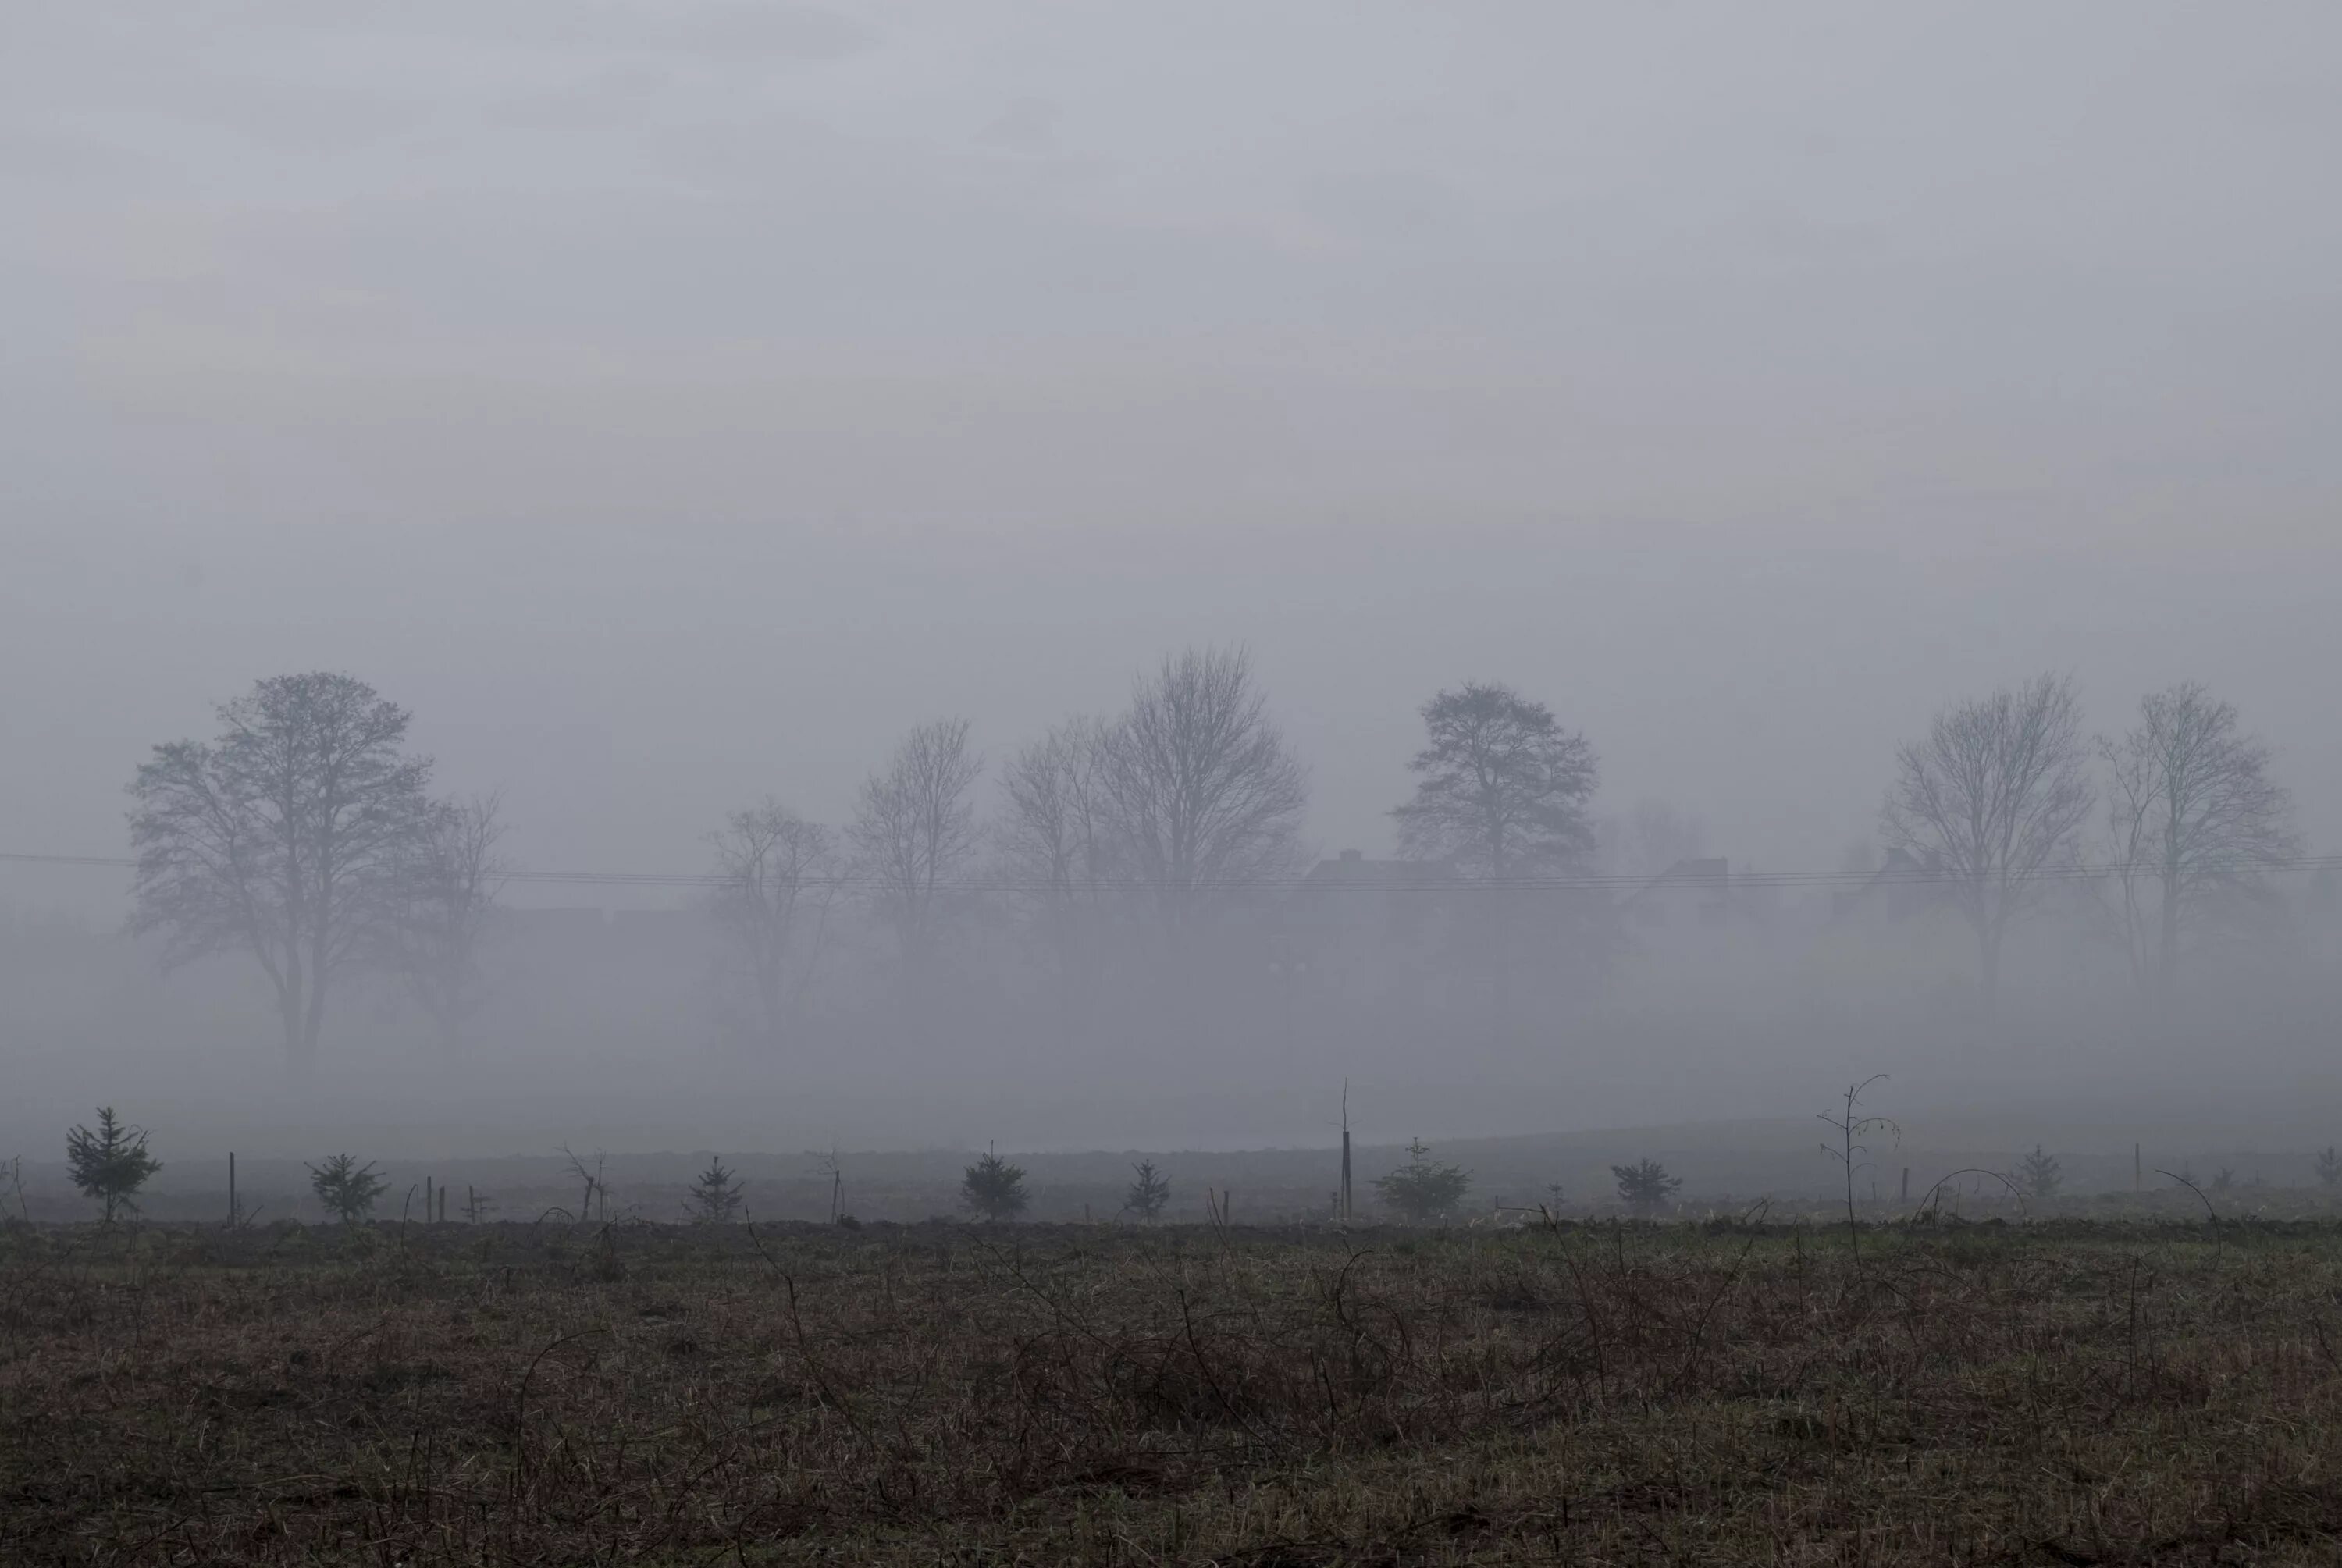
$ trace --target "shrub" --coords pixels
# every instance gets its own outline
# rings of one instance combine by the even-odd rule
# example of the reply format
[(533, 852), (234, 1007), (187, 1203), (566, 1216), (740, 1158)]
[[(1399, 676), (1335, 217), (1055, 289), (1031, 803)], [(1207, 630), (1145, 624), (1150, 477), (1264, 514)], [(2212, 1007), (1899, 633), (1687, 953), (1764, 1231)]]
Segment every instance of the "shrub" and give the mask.
[(84, 1194), (102, 1203), (104, 1221), (110, 1224), (119, 1214), (137, 1213), (135, 1195), (161, 1166), (146, 1151), (147, 1132), (121, 1123), (111, 1105), (98, 1108), (98, 1129), (94, 1134), (86, 1126), (75, 1125), (67, 1136), (67, 1162), (71, 1180)]
[(348, 1154), (338, 1154), (327, 1159), (322, 1166), (309, 1165), (313, 1191), (325, 1209), (346, 1225), (365, 1220), (387, 1185), (386, 1178), (376, 1174), (372, 1162), (362, 1167)]
[(2338, 1152), (2336, 1145), (2329, 1144), (2327, 1148), (2317, 1154), (2314, 1162), (2315, 1174), (2320, 1184), (2331, 1187), (2342, 1183), (2342, 1152)]
[(1683, 1179), (1669, 1174), (1661, 1163), (1645, 1157), (1634, 1164), (1611, 1166), (1618, 1198), (1638, 1213), (1647, 1213), (1669, 1203), (1683, 1184)]
[(989, 1222), (1010, 1219), (1024, 1212), (1029, 1201), (1023, 1185), (1026, 1173), (988, 1149), (987, 1154), (965, 1170), (961, 1191), (963, 1204)]
[(1126, 1191), (1125, 1208), (1144, 1222), (1151, 1222), (1157, 1218), (1168, 1203), (1171, 1186), (1152, 1164), (1150, 1159), (1135, 1165), (1136, 1179)]
[(2024, 1156), (2020, 1164), (2017, 1184), (2027, 1195), (2038, 1199), (2055, 1198), (2065, 1183), (2060, 1163), (2055, 1156), (2048, 1156), (2037, 1143), (2035, 1150)]
[(1451, 1214), (1472, 1185), (1469, 1174), (1458, 1167), (1432, 1161), (1428, 1148), (1416, 1139), (1407, 1146), (1408, 1163), (1372, 1183), (1384, 1203), (1406, 1219), (1418, 1223)]
[(711, 1155), (710, 1164), (697, 1178), (691, 1189), (686, 1203), (686, 1211), (692, 1222), (701, 1223), (721, 1223), (729, 1222), (744, 1203), (743, 1185), (735, 1179), (735, 1173), (722, 1164), (718, 1156)]

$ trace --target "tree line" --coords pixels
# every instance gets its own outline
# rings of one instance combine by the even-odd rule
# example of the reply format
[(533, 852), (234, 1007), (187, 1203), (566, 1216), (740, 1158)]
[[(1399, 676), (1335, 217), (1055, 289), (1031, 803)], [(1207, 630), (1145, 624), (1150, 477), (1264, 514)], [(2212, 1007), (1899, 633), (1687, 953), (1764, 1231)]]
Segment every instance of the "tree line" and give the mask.
[(1901, 745), (1881, 816), (1882, 837), (1944, 884), (1977, 942), (1981, 992), (1987, 1009), (1996, 1001), (2004, 942), (2013, 924), (2083, 862), (2094, 814), (2104, 804), (2100, 867), (2114, 891), (2102, 908), (2141, 986), (2167, 992), (2186, 962), (2190, 939), (2246, 918), (2269, 896), (2258, 874), (2300, 854), (2289, 794), (2271, 779), (2269, 749), (2243, 730), (2237, 706), (2188, 682), (2143, 697), (2134, 725), (2117, 736), (2089, 737), (2071, 678), (2048, 675), (1942, 708), (1923, 737)]
[[(714, 914), (760, 1034), (783, 1039), (847, 899), (885, 930), (908, 985), (926, 984), (974, 878), (1017, 903), (1029, 931), (1069, 984), (1096, 973), (1112, 941), (1136, 928), (1172, 952), (1302, 872), (1308, 773), (1274, 718), (1247, 654), (1227, 648), (1186, 650), (1141, 674), (1120, 712), (1071, 717), (1005, 759), (989, 814), (979, 797), (988, 764), (960, 717), (922, 723), (859, 785), (852, 819), (837, 828), (806, 819), (776, 795), (734, 813), (707, 835)], [(482, 944), (506, 876), (502, 799), (435, 795), (432, 760), (406, 749), (410, 714), (347, 674), (272, 676), (218, 709), (215, 738), (158, 744), (130, 784), (135, 930), (161, 936), (166, 965), (227, 952), (249, 957), (271, 986), (291, 1066), (314, 1063), (333, 994), (361, 969), (393, 977), (452, 1043), (487, 999)], [(2268, 749), (2243, 731), (2236, 707), (2190, 683), (2147, 696), (2128, 731), (2091, 739), (2070, 679), (2049, 675), (1943, 707), (1921, 736), (1897, 748), (1878, 830), (1907, 868), (1940, 887), (1973, 933), (1987, 1004), (2008, 931), (2089, 848), (2110, 889), (2102, 904), (2142, 986), (2168, 986), (2197, 937), (2263, 896), (2254, 875), (2299, 854), (2287, 794), (2270, 779)], [(1546, 705), (1499, 683), (1466, 682), (1423, 704), (1424, 744), (1408, 762), (1414, 789), (1392, 812), (1401, 852), (1497, 892), (1584, 870), (1596, 852), (1599, 756)], [(1486, 940), (1499, 983), (1536, 934), (1490, 898)]]

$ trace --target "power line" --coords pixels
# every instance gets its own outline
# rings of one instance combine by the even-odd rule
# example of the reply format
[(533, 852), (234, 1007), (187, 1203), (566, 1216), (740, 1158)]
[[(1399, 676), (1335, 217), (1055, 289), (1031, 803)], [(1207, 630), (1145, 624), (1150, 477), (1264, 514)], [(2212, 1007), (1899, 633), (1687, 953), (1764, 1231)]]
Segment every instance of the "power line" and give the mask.
[[(1403, 874), (1381, 871), (1322, 877), (1310, 874), (1248, 879), (1205, 878), (1183, 884), (1185, 892), (1471, 893), (1640, 889), (1666, 887), (1852, 890), (1871, 887), (1954, 885), (1972, 880), (1955, 872), (1913, 867), (1880, 871), (1818, 870), (1755, 871), (1714, 877), (1691, 874), (1545, 874), (1481, 879), (1453, 873)], [(520, 870), (507, 874), (506, 881), (525, 884), (633, 887), (706, 888), (724, 885), (727, 879), (717, 873)], [(994, 874), (938, 879), (937, 886), (956, 892), (1099, 894), (1155, 891), (1157, 884), (1137, 878), (1116, 877), (1066, 883)], [(2342, 854), (2315, 854), (2197, 866), (2192, 872), (2249, 874), (2272, 873), (2342, 871)], [(137, 863), (129, 857), (0, 852), (0, 864), (132, 870)], [(2117, 878), (2120, 867), (2074, 862), (2013, 876), (2010, 881), (2091, 882)], [(888, 884), (864, 873), (806, 879), (807, 887), (838, 891), (869, 891)]]

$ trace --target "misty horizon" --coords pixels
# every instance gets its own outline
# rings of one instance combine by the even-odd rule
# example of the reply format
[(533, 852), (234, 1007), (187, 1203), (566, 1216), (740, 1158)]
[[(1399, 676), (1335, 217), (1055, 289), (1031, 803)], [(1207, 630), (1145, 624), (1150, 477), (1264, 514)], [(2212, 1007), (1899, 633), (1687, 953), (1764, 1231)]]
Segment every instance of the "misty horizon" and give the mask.
[[(1803, 1113), (1847, 1076), (1888, 1070), (1912, 1106), (2093, 1105), (2342, 1121), (2323, 857), (2342, 850), (2337, 313), (2342, 219), (2319, 194), (2338, 115), (2317, 65), (2342, 22), (2324, 8), (2088, 7), (1983, 19), (1949, 7), (1767, 11), (1206, 5), (1151, 17), (1023, 5), (524, 5), (489, 12), (434, 0), (397, 11), (191, 6), (128, 28), (85, 7), (33, 7), (0, 63), (0, 1045), (26, 1147), (133, 1080), (198, 1128), (395, 1126), (537, 1147), (564, 1130), (711, 1142), (1229, 1145), (1318, 1137), (1340, 1078), (1366, 1084), (1393, 1140)], [(1696, 852), (1764, 910), (1730, 949), (1632, 924), (1529, 936), (1547, 994), (1519, 1003), (1455, 933), (1354, 962), (1408, 995), (1294, 1001), (1290, 922), (1263, 896), (1185, 985), (1136, 938), (1116, 950), (1098, 1024), (1046, 1014), (1033, 910), (1006, 898), (955, 915), (941, 995), (904, 1002), (909, 938), (865, 907), (845, 924), (796, 1055), (740, 1049), (708, 935), (547, 944), (503, 986), (463, 1064), (425, 1068), (413, 1016), (370, 980), (338, 996), (310, 1090), (280, 1084), (255, 974), (225, 954), (165, 975), (119, 865), (131, 854), (125, 789), (158, 744), (214, 735), (215, 710), (275, 675), (343, 671), (407, 711), (439, 796), (500, 794), (510, 867), (667, 881), (506, 884), (505, 909), (703, 913), (712, 833), (766, 798), (836, 834), (916, 725), (965, 720), (987, 836), (1014, 758), (1074, 715), (1112, 715), (1166, 658), (1239, 646), (1306, 793), (1266, 894), (1346, 851), (1396, 861), (1427, 702), (1475, 682), (1508, 684), (1599, 758), (1578, 874), (1646, 877)], [(1857, 952), (1829, 903), (1877, 864), (1898, 754), (1948, 708), (2046, 674), (2070, 678), (2083, 744), (2120, 740), (2149, 695), (2199, 682), (2266, 753), (2291, 852), (2262, 862), (2271, 918), (2238, 924), (2186, 1000), (2158, 1006), (2078, 899), (2014, 928), (2007, 1011), (1977, 1007), (1978, 967), (1957, 926)], [(2060, 846), (2100, 867), (2112, 853), (2104, 764), (2091, 814)]]

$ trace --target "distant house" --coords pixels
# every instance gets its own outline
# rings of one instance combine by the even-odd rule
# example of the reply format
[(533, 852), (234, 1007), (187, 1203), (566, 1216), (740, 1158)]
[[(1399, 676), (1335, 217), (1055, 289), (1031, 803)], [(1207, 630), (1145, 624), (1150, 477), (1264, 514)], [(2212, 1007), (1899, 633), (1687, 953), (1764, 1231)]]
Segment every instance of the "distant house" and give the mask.
[(624, 909), (612, 912), (610, 926), (613, 943), (621, 951), (643, 960), (696, 963), (704, 960), (716, 938), (717, 927), (707, 909), (686, 906), (675, 908)]
[(1644, 930), (1719, 928), (1736, 916), (1754, 914), (1736, 894), (1726, 856), (1682, 858), (1628, 894), (1622, 909), (1631, 925)]
[(1361, 851), (1347, 848), (1332, 859), (1318, 861), (1295, 892), (1291, 909), (1296, 931), (1371, 933), (1377, 935), (1413, 934), (1420, 928), (1431, 906), (1455, 881), (1455, 866), (1447, 861), (1366, 858)]
[(1456, 872), (1447, 861), (1369, 859), (1354, 848), (1315, 864), (1286, 903), (1278, 961), (1312, 978), (1314, 987), (1351, 994), (1371, 994), (1398, 982), (1411, 965), (1430, 959), (1446, 940), (1451, 917)]
[(598, 963), (643, 964), (705, 961), (713, 939), (712, 922), (706, 911), (692, 907), (660, 909), (539, 908), (514, 907), (498, 911), (499, 938), (527, 956)]
[(1369, 860), (1357, 849), (1344, 849), (1336, 858), (1319, 861), (1303, 881), (1302, 891), (1365, 887), (1384, 890), (1414, 888), (1453, 880), (1456, 874), (1453, 863), (1443, 860)]
[(609, 924), (606, 912), (599, 908), (505, 906), (499, 909), (495, 916), (501, 937), (533, 951), (598, 952), (604, 946)]
[(1899, 846), (1889, 850), (1878, 869), (1861, 885), (1836, 892), (1831, 904), (1834, 922), (1870, 917), (1906, 919), (1939, 906), (1945, 900), (1946, 882), (1939, 856), (1931, 850), (1923, 861)]

